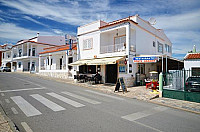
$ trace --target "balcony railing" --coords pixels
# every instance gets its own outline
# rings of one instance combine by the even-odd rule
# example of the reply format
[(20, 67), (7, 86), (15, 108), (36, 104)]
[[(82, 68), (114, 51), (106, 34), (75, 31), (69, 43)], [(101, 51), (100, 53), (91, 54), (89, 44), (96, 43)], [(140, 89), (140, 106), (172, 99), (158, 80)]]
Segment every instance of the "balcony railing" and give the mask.
[(109, 45), (105, 46), (101, 46), (100, 51), (101, 55), (103, 53), (110, 53), (117, 52), (121, 52), (126, 50), (126, 46), (125, 48), (126, 44), (124, 43), (120, 43), (122, 44)]

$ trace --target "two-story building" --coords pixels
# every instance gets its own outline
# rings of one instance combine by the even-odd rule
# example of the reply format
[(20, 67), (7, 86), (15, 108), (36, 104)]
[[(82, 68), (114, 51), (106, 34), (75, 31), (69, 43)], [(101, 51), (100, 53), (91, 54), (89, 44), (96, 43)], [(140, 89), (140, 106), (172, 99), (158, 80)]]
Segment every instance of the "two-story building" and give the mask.
[[(79, 66), (79, 73), (83, 73), (94, 74), (98, 71), (102, 77), (102, 83), (116, 83), (117, 77), (124, 77), (127, 85), (128, 86), (134, 85), (136, 74), (137, 73), (144, 77), (148, 77), (150, 71), (163, 71), (163, 67), (159, 64), (163, 64), (163, 57), (167, 57), (166, 62), (172, 55), (172, 44), (162, 29), (157, 29), (150, 24), (149, 22), (142, 19), (137, 15), (135, 15), (108, 23), (100, 20), (78, 27), (78, 34), (77, 32), (79, 42), (77, 48), (78, 60), (70, 65)], [(140, 61), (134, 61), (134, 57), (150, 57), (150, 60)], [(167, 69), (167, 66), (164, 68)]]
[(63, 36), (39, 36), (39, 33), (37, 36), (30, 39), (25, 40), (21, 40), (17, 42), (17, 44), (12, 46), (12, 48), (7, 50), (2, 53), (2, 64), (5, 65), (9, 65), (11, 69), (11, 71), (34, 71), (38, 72), (39, 63), (39, 53), (45, 50), (43, 49), (45, 48), (52, 47), (58, 45), (64, 45), (65, 43), (65, 37)]

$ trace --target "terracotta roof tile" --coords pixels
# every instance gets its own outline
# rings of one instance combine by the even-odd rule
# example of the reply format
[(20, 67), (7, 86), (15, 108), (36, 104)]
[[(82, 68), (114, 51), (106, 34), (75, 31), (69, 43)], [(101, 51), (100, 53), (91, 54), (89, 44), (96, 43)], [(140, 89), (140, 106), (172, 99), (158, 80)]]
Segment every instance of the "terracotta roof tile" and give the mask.
[(190, 53), (192, 54), (188, 54), (185, 59), (200, 59), (200, 53)]
[[(62, 47), (55, 49), (42, 52), (38, 53), (40, 54), (43, 54), (55, 52), (66, 50), (69, 50), (69, 46), (64, 45), (66, 46), (64, 47)], [(75, 44), (72, 49), (75, 50), (77, 50), (77, 46)]]

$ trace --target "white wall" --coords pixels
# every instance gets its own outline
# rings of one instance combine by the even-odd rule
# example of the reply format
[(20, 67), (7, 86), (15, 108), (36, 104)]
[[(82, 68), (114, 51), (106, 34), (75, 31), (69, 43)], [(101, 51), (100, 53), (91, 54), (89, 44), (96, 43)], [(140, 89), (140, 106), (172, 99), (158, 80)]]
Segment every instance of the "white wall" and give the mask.
[(190, 71), (192, 67), (199, 67), (200, 69), (200, 59), (191, 60), (193, 59), (189, 60), (184, 60), (184, 66), (185, 70), (189, 70), (190, 68)]
[[(94, 55), (98, 55), (100, 52), (100, 33), (99, 31), (97, 32), (92, 33), (85, 35), (83, 35), (79, 37), (79, 43), (80, 55), (80, 59), (87, 59), (94, 58)], [(89, 39), (92, 38), (93, 40), (93, 44), (92, 49), (89, 49), (83, 50), (83, 42), (85, 39)]]
[(65, 37), (63, 36), (38, 36), (37, 42), (50, 44), (59, 45), (64, 45), (65, 43)]

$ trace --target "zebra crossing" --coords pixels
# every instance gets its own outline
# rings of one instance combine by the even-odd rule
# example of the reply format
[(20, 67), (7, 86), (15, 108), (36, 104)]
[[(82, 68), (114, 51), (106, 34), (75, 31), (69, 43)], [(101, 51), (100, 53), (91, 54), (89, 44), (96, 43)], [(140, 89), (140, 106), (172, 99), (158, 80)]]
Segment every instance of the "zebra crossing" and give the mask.
[[(39, 103), (45, 106), (51, 110), (55, 112), (67, 110), (66, 109), (65, 107), (58, 104), (51, 100), (54, 98), (59, 101), (63, 102), (68, 105), (73, 106), (71, 107), (78, 108), (85, 107), (87, 103), (94, 105), (97, 105), (103, 103), (87, 97), (86, 97), (73, 93), (65, 91), (64, 92), (56, 93), (52, 92), (48, 93), (45, 93), (45, 98), (44, 95), (36, 94), (31, 94), (27, 97), (30, 97), (36, 101), (41, 102)], [(40, 115), (43, 113), (40, 111), (32, 104), (24, 98), (21, 96), (12, 96), (11, 99), (17, 106), (27, 117), (31, 117), (35, 116)], [(11, 109), (15, 115), (19, 113), (13, 106)], [(93, 93), (96, 94), (99, 96), (103, 96), (104, 99), (105, 95), (104, 94), (100, 94), (97, 92)], [(106, 95), (106, 97), (109, 97), (115, 99), (120, 99), (118, 98), (113, 98), (116, 97), (111, 95), (109, 96)], [(75, 101), (69, 98), (70, 97), (75, 99), (77, 100)], [(76, 101), (80, 99), (81, 103), (78, 101)], [(51, 99), (48, 99), (47, 96), (51, 98)], [(90, 91), (88, 92), (90, 93), (92, 92)], [(86, 104), (84, 103), (85, 101), (86, 103)], [(85, 91), (87, 92), (89, 91)]]

